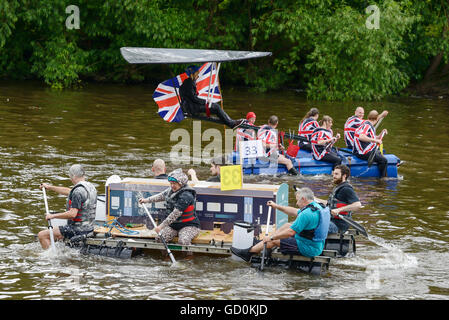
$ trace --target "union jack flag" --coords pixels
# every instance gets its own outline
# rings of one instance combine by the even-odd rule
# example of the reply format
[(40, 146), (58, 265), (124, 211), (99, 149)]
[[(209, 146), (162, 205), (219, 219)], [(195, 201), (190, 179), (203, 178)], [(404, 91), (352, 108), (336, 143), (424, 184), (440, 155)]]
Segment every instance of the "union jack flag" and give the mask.
[[(159, 108), (158, 113), (166, 122), (178, 122), (183, 121), (184, 117), (179, 101), (180, 98), (179, 93), (179, 88), (182, 84), (184, 80), (188, 78), (187, 73), (183, 73), (173, 78), (165, 81), (159, 84), (153, 94), (153, 98)], [(198, 94), (198, 97), (207, 100), (210, 91), (209, 101), (213, 102), (217, 102), (221, 100), (221, 95), (217, 84), (212, 95), (212, 89), (217, 73), (216, 67), (215, 69), (212, 63), (206, 63), (199, 68), (199, 76), (196, 82)]]

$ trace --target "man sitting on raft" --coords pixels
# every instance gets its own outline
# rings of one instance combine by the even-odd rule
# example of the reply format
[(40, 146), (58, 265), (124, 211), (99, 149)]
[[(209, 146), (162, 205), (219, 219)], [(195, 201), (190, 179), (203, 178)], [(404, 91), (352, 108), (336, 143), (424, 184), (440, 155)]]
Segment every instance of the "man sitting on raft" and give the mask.
[(268, 205), (285, 213), (296, 218), (293, 223), (286, 223), (283, 225), (270, 236), (265, 236), (262, 241), (247, 249), (238, 249), (234, 247), (230, 249), (232, 253), (246, 261), (250, 261), (252, 255), (262, 251), (265, 243), (267, 244), (266, 248), (280, 247), (280, 251), (284, 254), (300, 254), (304, 256), (311, 257), (317, 256), (321, 254), (324, 248), (329, 226), (330, 217), (329, 213), (325, 214), (321, 205), (314, 201), (314, 194), (312, 190), (308, 188), (301, 188), (296, 193), (297, 206), (302, 209), (278, 205), (272, 201), (268, 201)]
[[(56, 240), (66, 239), (70, 239), (76, 236), (82, 236), (91, 233), (94, 229), (93, 225), (95, 220), (97, 193), (95, 186), (91, 183), (86, 181), (85, 176), (85, 171), (81, 165), (76, 164), (69, 167), (69, 176), (74, 187), (70, 188), (61, 186), (54, 186), (43, 182), (40, 187), (67, 196), (66, 211), (59, 213), (46, 215), (47, 220), (56, 218), (68, 220), (67, 224), (63, 226), (53, 228), (54, 236)], [(38, 233), (38, 238), (43, 249), (47, 249), (50, 245), (50, 230), (44, 230)]]

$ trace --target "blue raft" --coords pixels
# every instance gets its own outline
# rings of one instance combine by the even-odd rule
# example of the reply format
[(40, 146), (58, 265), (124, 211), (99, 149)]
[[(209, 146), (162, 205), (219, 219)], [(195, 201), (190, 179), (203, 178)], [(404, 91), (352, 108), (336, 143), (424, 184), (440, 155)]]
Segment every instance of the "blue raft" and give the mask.
[[(314, 159), (311, 152), (300, 150), (294, 159), (290, 157), (296, 170), (303, 175), (315, 175), (326, 174), (330, 175), (332, 172), (332, 163), (322, 161), (318, 161)], [(375, 162), (368, 168), (368, 162), (357, 157), (348, 149), (340, 148), (337, 153), (342, 159), (342, 163), (348, 166), (351, 171), (351, 176), (356, 177), (379, 177), (380, 175), (377, 164)], [(264, 174), (269, 175), (286, 174), (287, 170), (285, 165), (280, 164), (273, 166), (267, 161), (262, 161), (258, 159), (244, 159), (243, 164), (243, 173), (247, 175), (259, 175)], [(399, 158), (392, 154), (384, 154), (388, 161), (387, 170), (387, 177), (394, 178), (398, 178), (398, 168), (401, 162)], [(239, 153), (235, 151), (231, 154), (233, 164), (239, 164)]]

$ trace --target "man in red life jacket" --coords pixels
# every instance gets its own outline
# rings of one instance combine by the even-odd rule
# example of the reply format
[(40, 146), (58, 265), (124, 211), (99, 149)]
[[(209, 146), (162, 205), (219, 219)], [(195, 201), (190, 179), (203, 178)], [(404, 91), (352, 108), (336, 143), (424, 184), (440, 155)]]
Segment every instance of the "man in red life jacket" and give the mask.
[[(94, 228), (97, 194), (97, 190), (93, 184), (85, 180), (85, 171), (81, 165), (75, 164), (70, 167), (69, 172), (69, 176), (74, 187), (70, 188), (59, 186), (55, 186), (45, 183), (41, 184), (40, 188), (44, 188), (58, 193), (67, 196), (66, 212), (45, 215), (47, 220), (56, 218), (61, 219), (67, 219), (68, 221), (66, 225), (60, 227), (56, 226), (53, 228), (54, 240), (70, 239), (76, 236), (84, 236), (92, 232)], [(50, 230), (45, 230), (38, 233), (38, 238), (43, 249), (47, 249), (50, 245)]]
[[(236, 141), (234, 151), (239, 151), (239, 142), (242, 141), (246, 141), (255, 140), (256, 136), (255, 130), (251, 129), (239, 128), (236, 131)], [(256, 114), (253, 112), (248, 112), (246, 116), (246, 120), (244, 120), (243, 124), (251, 125), (254, 126), (256, 119)]]
[(382, 142), (382, 135), (389, 133), (385, 128), (382, 132), (380, 136), (376, 136), (376, 131), (374, 125), (377, 123), (379, 114), (376, 110), (371, 110), (368, 116), (368, 120), (363, 122), (361, 126), (355, 131), (354, 138), (354, 152), (356, 156), (362, 159), (368, 160), (370, 156), (374, 151), (374, 162), (376, 162), (378, 166), (380, 177), (386, 177), (387, 173), (387, 167), (388, 161), (385, 156), (382, 155), (376, 145), (380, 145)]
[[(170, 212), (166, 219), (154, 229), (157, 234), (159, 231), (166, 242), (171, 241), (174, 237), (178, 236), (178, 243), (184, 245), (190, 245), (193, 238), (197, 236), (200, 231), (200, 222), (196, 214), (196, 191), (188, 185), (188, 178), (186, 174), (182, 172), (182, 169), (176, 169), (167, 176), (170, 183), (170, 187), (158, 194), (145, 198), (139, 198), (139, 204), (165, 201), (167, 212)], [(186, 256), (190, 256), (193, 254), (189, 251)]]
[[(355, 113), (354, 115), (348, 118), (344, 126), (344, 137), (347, 148), (351, 149), (352, 151), (354, 148), (354, 135), (356, 130), (364, 121), (363, 119), (364, 115), (364, 108), (360, 106), (356, 108)], [(377, 121), (381, 121), (380, 120), (388, 115), (388, 111), (384, 110), (381, 114), (378, 115)]]
[(337, 215), (343, 215), (347, 217), (351, 217), (353, 211), (360, 209), (362, 205), (351, 184), (347, 181), (350, 175), (350, 169), (345, 165), (336, 165), (332, 173), (333, 182), (335, 186), (332, 191), (327, 201), (321, 199), (315, 198), (315, 201), (319, 202), (329, 207), (331, 214), (331, 221), (329, 227), (329, 233), (335, 233), (339, 232), (342, 233), (346, 232), (349, 227), (350, 226)]
[(287, 168), (288, 174), (292, 175), (296, 175), (298, 174), (296, 170), (293, 165), (292, 161), (283, 155), (278, 152), (278, 148), (282, 150), (284, 149), (282, 145), (279, 145), (278, 141), (278, 137), (276, 128), (278, 125), (278, 116), (272, 115), (269, 119), (267, 124), (263, 126), (258, 130), (257, 137), (258, 140), (262, 140), (262, 144), (265, 149), (265, 160), (269, 161), (273, 160), (277, 160), (277, 163), (284, 164)]

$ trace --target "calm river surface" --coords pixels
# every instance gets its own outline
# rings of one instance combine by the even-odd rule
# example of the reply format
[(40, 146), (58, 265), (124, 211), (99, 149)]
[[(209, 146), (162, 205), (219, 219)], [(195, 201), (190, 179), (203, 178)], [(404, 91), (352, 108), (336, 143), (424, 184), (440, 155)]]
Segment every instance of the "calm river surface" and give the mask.
[[(123, 177), (151, 177), (151, 162), (159, 156), (167, 161), (169, 170), (175, 168), (169, 157), (170, 148), (178, 142), (169, 140), (171, 131), (180, 127), (192, 132), (192, 121), (187, 120), (179, 124), (166, 124), (156, 113), (156, 106), (152, 99), (154, 86), (87, 85), (83, 90), (55, 91), (34, 82), (0, 82), (0, 299), (448, 299), (449, 295), (449, 195), (449, 100), (417, 98), (401, 98), (375, 103), (362, 103), (367, 113), (372, 107), (380, 111), (387, 109), (390, 113), (380, 126), (389, 130), (384, 148), (406, 162), (399, 170), (400, 179), (351, 179), (365, 207), (354, 216), (368, 231), (372, 240), (359, 239), (356, 257), (333, 259), (328, 276), (320, 277), (279, 269), (266, 270), (263, 276), (246, 264), (223, 258), (200, 256), (191, 261), (182, 261), (173, 269), (156, 254), (124, 260), (95, 256), (82, 256), (77, 251), (59, 246), (57, 256), (51, 256), (42, 250), (35, 235), (46, 227), (42, 194), (38, 186), (43, 182), (71, 187), (66, 169), (72, 164), (81, 162), (85, 167), (90, 181), (103, 193), (105, 180), (114, 173)], [(356, 103), (310, 102), (294, 91), (265, 94), (257, 94), (238, 89), (232, 90), (222, 83), (225, 109), (234, 118), (241, 118), (249, 111), (256, 112), (258, 125), (265, 123), (271, 113), (279, 116), (281, 130), (296, 130), (298, 122), (309, 108), (314, 106), (334, 118), (334, 131), (341, 132), (346, 118), (353, 114)], [(247, 181), (279, 184), (283, 182), (311, 187), (318, 196), (327, 197), (332, 187), (330, 176), (272, 177), (249, 177)], [(48, 192), (50, 211), (64, 208), (65, 198)], [(208, 164), (185, 166), (194, 167), (202, 180), (208, 177)], [(223, 125), (203, 122), (202, 129), (215, 128), (223, 131)], [(294, 195), (290, 190), (290, 205), (294, 205)]]

